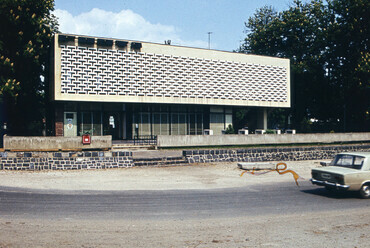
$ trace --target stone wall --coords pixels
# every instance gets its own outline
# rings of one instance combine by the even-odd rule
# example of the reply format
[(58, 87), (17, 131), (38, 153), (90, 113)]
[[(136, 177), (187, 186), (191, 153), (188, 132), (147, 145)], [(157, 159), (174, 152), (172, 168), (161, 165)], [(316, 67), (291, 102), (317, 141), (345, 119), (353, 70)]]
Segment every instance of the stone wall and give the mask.
[(292, 161), (307, 160), (328, 159), (332, 159), (334, 155), (340, 152), (355, 151), (370, 151), (370, 144), (363, 145), (325, 146), (297, 147), (273, 148), (260, 148), (238, 149), (226, 149), (204, 150), (184, 150), (183, 155), (188, 163), (197, 163), (220, 162), (247, 162), (270, 161)]
[(95, 169), (122, 168), (137, 166), (164, 166), (193, 163), (224, 162), (235, 162), (242, 161), (246, 162), (269, 161), (294, 161), (303, 160), (332, 159), (334, 155), (340, 152), (351, 151), (366, 151), (370, 152), (370, 144), (357, 145), (333, 146), (292, 147), (278, 148), (260, 148), (238, 149), (197, 150), (183, 150), (183, 158), (162, 158), (157, 161), (154, 159), (133, 159), (132, 152), (104, 151), (59, 152), (0, 152), (0, 170), (64, 170)]
[(134, 164), (132, 156), (132, 152), (116, 152), (92, 151), (94, 152), (86, 151), (81, 152), (0, 152), (0, 170), (66, 170), (89, 169), (96, 169), (119, 168), (132, 167)]

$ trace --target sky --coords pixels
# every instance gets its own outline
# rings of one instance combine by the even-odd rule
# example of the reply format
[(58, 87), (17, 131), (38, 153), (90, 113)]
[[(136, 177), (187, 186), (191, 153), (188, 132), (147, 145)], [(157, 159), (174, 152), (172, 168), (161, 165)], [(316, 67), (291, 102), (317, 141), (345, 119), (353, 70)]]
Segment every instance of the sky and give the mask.
[(63, 33), (87, 35), (101, 37), (162, 43), (166, 40), (171, 40), (171, 44), (185, 46), (207, 48), (226, 51), (232, 51), (237, 49), (245, 37), (245, 22), (254, 14), (256, 10), (264, 6), (272, 6), (278, 11), (286, 10), (293, 0), (55, 0), (55, 9), (54, 14), (58, 17), (59, 31)]

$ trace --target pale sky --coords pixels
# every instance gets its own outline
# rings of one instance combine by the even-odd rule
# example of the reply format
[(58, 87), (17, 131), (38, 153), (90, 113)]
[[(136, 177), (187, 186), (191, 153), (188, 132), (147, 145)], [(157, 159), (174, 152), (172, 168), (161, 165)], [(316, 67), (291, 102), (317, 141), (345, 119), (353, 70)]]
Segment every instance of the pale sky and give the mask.
[(212, 32), (210, 45), (212, 49), (231, 51), (238, 48), (245, 36), (244, 29), (244, 23), (254, 14), (257, 9), (266, 5), (274, 7), (278, 11), (287, 10), (292, 0), (168, 0), (55, 0), (55, 14), (59, 19), (60, 31), (64, 33), (88, 35), (102, 37), (162, 43), (166, 40), (171, 40), (173, 45), (179, 45), (204, 48), (208, 48), (208, 32)]

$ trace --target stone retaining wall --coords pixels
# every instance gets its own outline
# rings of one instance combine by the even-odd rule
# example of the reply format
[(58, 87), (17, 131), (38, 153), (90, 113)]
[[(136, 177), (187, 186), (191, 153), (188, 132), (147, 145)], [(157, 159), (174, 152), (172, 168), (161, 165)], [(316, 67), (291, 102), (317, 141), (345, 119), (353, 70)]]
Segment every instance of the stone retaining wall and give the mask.
[(132, 156), (132, 152), (105, 152), (101, 151), (91, 152), (84, 151), (82, 152), (0, 152), (0, 170), (66, 170), (89, 169), (98, 169), (117, 168), (132, 167), (134, 164)]
[(355, 151), (370, 151), (370, 144), (364, 145), (356, 145), (334, 146), (324, 146), (302, 147), (269, 148), (260, 148), (238, 149), (226, 149), (204, 150), (184, 150), (183, 155), (188, 163), (197, 163), (220, 162), (248, 162), (271, 161), (292, 161), (307, 160), (328, 159), (332, 159), (334, 155), (340, 152)]
[(247, 162), (270, 161), (296, 161), (301, 160), (332, 159), (336, 153), (350, 151), (370, 151), (370, 144), (357, 145), (333, 146), (292, 147), (278, 148), (260, 148), (238, 149), (197, 150), (183, 150), (183, 159), (179, 158), (166, 158), (164, 163), (162, 157), (161, 161), (151, 161), (159, 159), (133, 159), (132, 152), (98, 151), (64, 152), (0, 152), (0, 170), (62, 170), (95, 169), (122, 168), (137, 166), (174, 165), (192, 163), (225, 162), (235, 162), (239, 161)]

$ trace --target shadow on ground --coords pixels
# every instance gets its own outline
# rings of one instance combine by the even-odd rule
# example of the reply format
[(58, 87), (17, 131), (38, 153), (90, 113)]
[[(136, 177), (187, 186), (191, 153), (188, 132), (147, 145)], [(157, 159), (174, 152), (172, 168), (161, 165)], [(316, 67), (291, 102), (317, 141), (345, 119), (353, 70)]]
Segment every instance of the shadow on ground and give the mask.
[(328, 189), (322, 188), (316, 188), (318, 189), (301, 190), (301, 192), (313, 195), (321, 196), (323, 197), (335, 199), (359, 199), (359, 195), (358, 192), (346, 191), (326, 190)]

